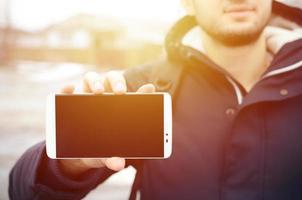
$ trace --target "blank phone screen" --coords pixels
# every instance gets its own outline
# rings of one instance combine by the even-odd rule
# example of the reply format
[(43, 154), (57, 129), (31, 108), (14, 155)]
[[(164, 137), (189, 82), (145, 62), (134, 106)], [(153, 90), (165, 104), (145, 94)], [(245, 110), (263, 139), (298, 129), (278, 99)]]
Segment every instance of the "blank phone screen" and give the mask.
[(162, 94), (142, 94), (140, 95), (56, 95), (55, 99), (56, 107), (56, 149), (58, 158), (63, 157), (79, 158), (92, 157), (109, 157), (113, 156), (126, 157), (164, 157), (164, 106), (163, 100), (164, 98)]

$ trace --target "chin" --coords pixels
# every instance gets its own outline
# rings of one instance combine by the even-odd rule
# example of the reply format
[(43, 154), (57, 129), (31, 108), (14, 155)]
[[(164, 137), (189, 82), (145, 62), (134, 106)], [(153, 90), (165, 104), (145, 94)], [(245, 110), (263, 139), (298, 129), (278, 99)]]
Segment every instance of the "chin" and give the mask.
[(264, 27), (260, 26), (259, 23), (249, 21), (247, 22), (242, 22), (226, 23), (224, 23), (228, 25), (222, 25), (220, 29), (220, 31), (222, 34), (239, 35), (237, 36), (244, 35), (257, 35), (262, 32), (262, 31)]
[(251, 20), (240, 21), (236, 21), (228, 20), (220, 24), (222, 26), (220, 26), (222, 30), (230, 30), (240, 32), (254, 32), (260, 29), (262, 29), (262, 24), (258, 22), (255, 20), (249, 19)]
[(260, 37), (261, 33), (250, 33), (244, 32), (246, 33), (239, 32), (235, 33), (222, 35), (220, 38), (216, 38), (221, 41), (221, 43), (227, 46), (244, 46), (252, 43), (256, 41)]
[(238, 21), (222, 20), (218, 23), (209, 24), (205, 24), (201, 25), (201, 26), (206, 33), (213, 38), (228, 46), (240, 46), (249, 44), (257, 40), (260, 36), (266, 24), (267, 23), (260, 23), (256, 19), (252, 18), (249, 19), (244, 21)]
[(225, 31), (221, 31), (226, 33), (223, 34), (237, 35), (239, 36), (242, 35), (253, 35), (258, 33), (261, 32), (261, 29), (257, 28), (254, 26), (235, 26), (231, 27), (227, 27)]

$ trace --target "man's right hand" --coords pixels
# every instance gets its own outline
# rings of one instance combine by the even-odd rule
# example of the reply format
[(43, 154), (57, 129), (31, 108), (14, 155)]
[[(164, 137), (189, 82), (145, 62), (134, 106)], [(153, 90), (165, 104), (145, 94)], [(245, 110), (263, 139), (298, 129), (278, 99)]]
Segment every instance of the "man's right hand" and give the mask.
[[(111, 92), (115, 94), (123, 94), (127, 92), (127, 88), (126, 81), (124, 77), (122, 72), (116, 71), (111, 71), (103, 75), (93, 72), (89, 72), (84, 76), (83, 81), (82, 93), (88, 93), (101, 94), (105, 92)], [(125, 159), (117, 157), (110, 157), (112, 158), (96, 159), (65, 159), (59, 160), (60, 166), (65, 173), (72, 175), (77, 175), (82, 173), (89, 169), (93, 168), (97, 168), (106, 167), (117, 172), (125, 167)], [(146, 84), (138, 88), (137, 93), (150, 93), (155, 92), (155, 86), (152, 84)], [(65, 94), (70, 94), (74, 93), (74, 85), (67, 85), (60, 91)]]

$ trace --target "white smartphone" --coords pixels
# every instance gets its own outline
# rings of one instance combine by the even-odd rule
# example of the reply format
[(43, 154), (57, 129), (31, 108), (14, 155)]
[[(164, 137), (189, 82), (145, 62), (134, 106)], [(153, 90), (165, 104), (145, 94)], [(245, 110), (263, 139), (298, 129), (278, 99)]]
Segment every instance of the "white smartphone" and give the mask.
[(46, 145), (47, 155), (51, 158), (73, 159), (84, 158), (97, 158), (120, 157), (130, 159), (159, 159), (171, 157), (172, 149), (172, 107), (171, 96), (167, 93), (158, 93), (149, 94), (129, 93), (121, 95), (117, 95), (106, 93), (101, 95), (87, 94), (50, 94), (47, 98), (46, 121)]

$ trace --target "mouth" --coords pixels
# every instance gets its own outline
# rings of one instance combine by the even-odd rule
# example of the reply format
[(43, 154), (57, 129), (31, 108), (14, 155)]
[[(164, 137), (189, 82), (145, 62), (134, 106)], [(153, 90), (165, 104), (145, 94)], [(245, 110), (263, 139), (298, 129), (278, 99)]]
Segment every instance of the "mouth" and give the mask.
[(252, 5), (248, 4), (232, 4), (234, 5), (229, 5), (224, 8), (223, 12), (226, 14), (242, 14), (254, 12), (256, 11), (256, 7)]

